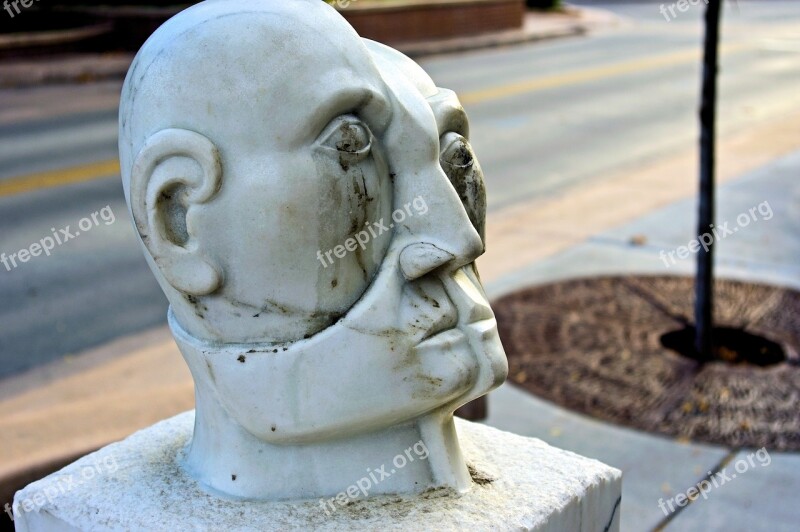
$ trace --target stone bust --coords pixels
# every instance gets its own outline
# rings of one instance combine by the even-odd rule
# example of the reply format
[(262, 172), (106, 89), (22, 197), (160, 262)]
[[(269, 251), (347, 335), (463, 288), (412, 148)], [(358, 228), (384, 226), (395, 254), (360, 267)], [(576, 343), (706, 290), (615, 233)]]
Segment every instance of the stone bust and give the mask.
[(371, 486), (369, 494), (419, 492), (436, 485), (463, 491), (471, 485), (453, 423), (453, 410), (498, 386), (507, 376), (507, 361), (474, 262), (484, 251), (485, 192), (481, 170), (468, 142), (468, 122), (454, 92), (437, 87), (416, 63), (391, 48), (361, 38), (335, 10), (320, 0), (207, 0), (180, 13), (157, 30), (137, 54), (124, 84), (120, 113), (120, 156), (124, 189), (146, 258), (170, 303), (169, 324), (196, 383), (195, 433), (181, 460), (186, 470), (206, 489), (221, 496), (257, 500), (279, 500), (331, 496), (365, 475), (366, 470), (421, 442), (428, 454)]

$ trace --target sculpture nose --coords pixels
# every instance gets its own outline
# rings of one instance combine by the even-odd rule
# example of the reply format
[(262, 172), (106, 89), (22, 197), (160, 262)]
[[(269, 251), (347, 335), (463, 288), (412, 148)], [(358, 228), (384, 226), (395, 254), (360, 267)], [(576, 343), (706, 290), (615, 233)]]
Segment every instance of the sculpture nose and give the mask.
[(405, 278), (410, 281), (418, 278), (455, 259), (454, 255), (430, 243), (415, 243), (404, 248), (400, 255), (400, 268)]
[(400, 254), (400, 268), (406, 280), (414, 280), (432, 271), (446, 266), (447, 272), (452, 272), (475, 261), (485, 250), (483, 240), (470, 220), (464, 205), (437, 161), (435, 163), (435, 170), (426, 172), (428, 179), (424, 180), (424, 192), (417, 195), (417, 199), (422, 199), (425, 203), (425, 215), (409, 218), (405, 224), (410, 234), (415, 235), (417, 241), (407, 245)]
[(406, 279), (410, 281), (417, 279), (434, 270), (446, 266), (448, 271), (454, 271), (472, 262), (483, 253), (483, 243), (474, 230), (474, 238), (468, 238), (464, 241), (454, 242), (455, 245), (447, 246), (440, 244), (442, 248), (430, 242), (423, 242), (411, 244), (405, 247), (400, 255), (400, 269)]

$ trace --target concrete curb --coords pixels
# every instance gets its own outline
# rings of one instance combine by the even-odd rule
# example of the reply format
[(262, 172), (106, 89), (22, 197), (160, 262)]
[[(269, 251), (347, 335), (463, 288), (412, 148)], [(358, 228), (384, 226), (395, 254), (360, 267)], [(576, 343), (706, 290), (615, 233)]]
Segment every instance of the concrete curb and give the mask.
[(567, 23), (560, 27), (545, 28), (539, 31), (527, 31), (523, 30), (488, 34), (467, 38), (459, 38), (437, 41), (403, 44), (394, 47), (410, 57), (418, 57), (451, 53), (504, 46), (584, 35), (589, 31), (587, 25), (577, 23)]

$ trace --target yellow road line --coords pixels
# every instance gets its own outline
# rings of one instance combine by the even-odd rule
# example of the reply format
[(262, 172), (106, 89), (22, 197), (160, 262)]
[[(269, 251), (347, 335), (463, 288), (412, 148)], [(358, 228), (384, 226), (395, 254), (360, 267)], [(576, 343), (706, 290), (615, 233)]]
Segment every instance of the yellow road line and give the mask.
[(0, 180), (0, 197), (9, 196), (35, 190), (83, 182), (119, 174), (120, 170), (119, 161), (115, 159), (68, 168), (26, 175), (6, 180)]
[[(642, 71), (653, 70), (658, 68), (693, 62), (699, 62), (701, 57), (699, 49), (690, 49), (659, 56), (642, 58), (635, 60), (593, 68), (525, 80), (518, 82), (460, 94), (460, 101), (464, 104), (473, 104), (549, 89), (612, 77)], [(730, 54), (754, 47), (750, 44), (740, 43), (722, 46), (719, 51)]]
[[(463, 104), (473, 104), (528, 93), (612, 77), (640, 71), (644, 71), (691, 62), (700, 62), (700, 49), (688, 49), (663, 55), (554, 75), (535, 78), (514, 83), (460, 94), (460, 99)], [(0, 197), (9, 196), (35, 190), (88, 181), (117, 174), (120, 172), (118, 160), (109, 160), (76, 167), (22, 176), (0, 182)], [(740, 43), (721, 46), (721, 52), (728, 54), (753, 48), (752, 44)]]

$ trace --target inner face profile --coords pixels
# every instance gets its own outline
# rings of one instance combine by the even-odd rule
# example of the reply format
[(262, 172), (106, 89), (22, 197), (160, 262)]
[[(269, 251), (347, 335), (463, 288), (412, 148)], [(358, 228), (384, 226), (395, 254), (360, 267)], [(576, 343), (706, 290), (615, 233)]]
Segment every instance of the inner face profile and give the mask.
[[(247, 432), (266, 442), (308, 442), (389, 427), (439, 409), (445, 413), (489, 391), (505, 378), (507, 366), (492, 314), (473, 263), (483, 252), (486, 199), (482, 170), (468, 141), (468, 121), (454, 93), (437, 87), (416, 63), (384, 45), (361, 39), (337, 12), (318, 0), (283, 2), (220, 0), (199, 3), (167, 22), (141, 49), (126, 79), (121, 106), (120, 153), (124, 186), (147, 259), (170, 302), (170, 323), (198, 386), (198, 414), (218, 402)], [(198, 85), (198, 65), (202, 66), (202, 85)]]
[[(310, 147), (320, 180), (329, 192), (322, 195), (331, 200), (321, 220), (325, 237), (321, 249), (305, 248), (304, 265), (311, 261), (333, 291), (340, 287), (341, 278), (354, 280), (347, 288), (357, 301), (332, 325), (276, 348), (282, 360), (291, 362), (295, 378), (265, 382), (264, 375), (285, 375), (274, 358), (275, 345), (253, 350), (248, 344), (247, 366), (226, 364), (213, 356), (206, 358), (225, 408), (252, 433), (270, 442), (302, 442), (386, 427), (436, 408), (455, 408), (489, 391), (505, 379), (507, 367), (493, 314), (481, 286), (474, 261), (483, 252), (486, 197), (482, 170), (468, 141), (468, 121), (453, 92), (437, 88), (417, 66), (396, 51), (368, 42), (381, 75), (378, 91), (360, 101), (360, 107), (333, 107), (320, 121), (326, 123)], [(341, 390), (344, 396), (353, 380), (348, 364), (335, 365), (336, 358), (361, 356), (366, 373), (387, 377), (359, 380), (357, 386), (364, 399), (356, 412), (339, 403), (322, 404), (307, 399), (322, 390)], [(283, 396), (294, 398), (291, 411), (265, 413), (261, 407)], [(308, 379), (303, 367), (330, 367), (328, 371)], [(358, 346), (359, 354), (348, 352), (348, 346)], [(404, 403), (391, 398), (412, 398)]]

